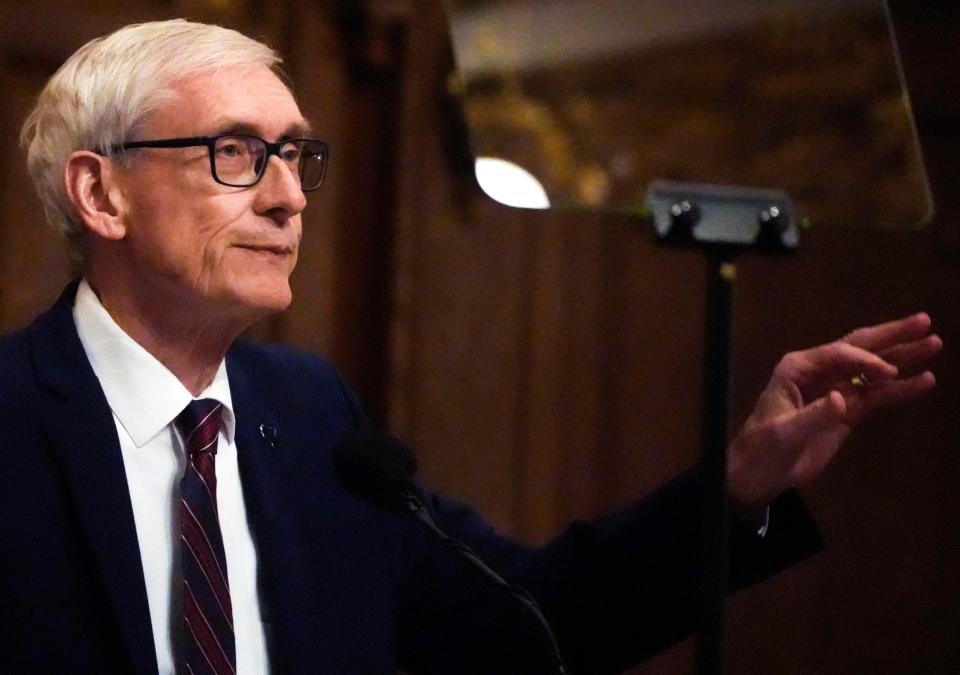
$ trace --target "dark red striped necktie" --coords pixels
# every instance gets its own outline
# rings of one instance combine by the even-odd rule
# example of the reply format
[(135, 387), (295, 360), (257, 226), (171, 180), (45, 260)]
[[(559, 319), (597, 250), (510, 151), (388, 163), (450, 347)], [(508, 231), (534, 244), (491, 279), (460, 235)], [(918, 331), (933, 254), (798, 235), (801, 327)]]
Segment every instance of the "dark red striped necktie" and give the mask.
[(183, 582), (184, 673), (195, 675), (228, 675), (236, 671), (235, 641), (226, 562), (218, 517), (216, 494), (215, 456), (221, 420), (221, 404), (213, 399), (193, 400), (175, 419), (187, 451), (188, 462), (181, 484), (181, 551)]

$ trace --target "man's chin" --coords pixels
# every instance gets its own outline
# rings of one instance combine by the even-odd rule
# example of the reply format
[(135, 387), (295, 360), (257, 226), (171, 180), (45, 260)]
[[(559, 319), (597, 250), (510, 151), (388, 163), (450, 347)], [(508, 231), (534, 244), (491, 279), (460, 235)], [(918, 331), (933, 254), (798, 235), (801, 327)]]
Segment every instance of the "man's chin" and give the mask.
[(288, 284), (278, 285), (267, 287), (259, 287), (251, 289), (246, 289), (234, 296), (234, 309), (241, 319), (251, 325), (256, 322), (285, 310), (290, 304), (292, 300), (292, 294)]
[(254, 306), (254, 311), (259, 314), (261, 318), (265, 316), (270, 316), (283, 311), (288, 308), (292, 300), (292, 296), (288, 289), (287, 293), (275, 295), (263, 299)]

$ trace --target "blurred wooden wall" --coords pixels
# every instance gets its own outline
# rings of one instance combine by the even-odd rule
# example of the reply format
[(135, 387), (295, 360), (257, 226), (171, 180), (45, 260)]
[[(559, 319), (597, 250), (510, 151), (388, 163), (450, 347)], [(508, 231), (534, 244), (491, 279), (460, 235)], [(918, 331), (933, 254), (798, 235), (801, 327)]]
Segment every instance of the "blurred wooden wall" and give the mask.
[[(571, 518), (588, 518), (642, 495), (697, 459), (704, 265), (697, 253), (666, 251), (653, 245), (647, 225), (619, 216), (512, 211), (486, 200), (472, 181), (455, 106), (445, 91), (451, 60), (443, 18), (435, 0), (314, 0), (102, 1), (81, 6), (61, 0), (0, 4), (0, 144), (0, 332), (16, 329), (53, 301), (68, 276), (57, 243), (45, 228), (16, 143), (20, 125), (44, 79), (83, 41), (133, 21), (185, 15), (224, 23), (265, 38), (287, 56), (304, 111), (334, 148), (330, 180), (307, 209), (302, 263), (294, 279), (296, 301), (288, 312), (253, 329), (254, 334), (326, 353), (346, 372), (374, 415), (417, 448), (428, 484), (473, 503), (500, 528), (531, 541), (543, 541)], [(960, 361), (949, 350), (936, 367), (941, 384), (935, 396), (859, 431), (821, 481), (804, 491), (829, 541), (825, 554), (731, 600), (728, 615), (728, 673), (951, 673), (960, 669), (960, 498), (957, 494)], [(739, 424), (781, 353), (836, 337), (855, 326), (926, 308), (953, 352), (960, 343), (960, 193), (960, 106), (958, 92), (960, 17), (951, 4), (892, 2), (938, 209), (936, 221), (919, 234), (863, 229), (811, 231), (791, 259), (745, 258), (740, 265), (735, 307), (734, 422)], [(693, 668), (689, 641), (638, 669), (642, 673), (687, 673)]]

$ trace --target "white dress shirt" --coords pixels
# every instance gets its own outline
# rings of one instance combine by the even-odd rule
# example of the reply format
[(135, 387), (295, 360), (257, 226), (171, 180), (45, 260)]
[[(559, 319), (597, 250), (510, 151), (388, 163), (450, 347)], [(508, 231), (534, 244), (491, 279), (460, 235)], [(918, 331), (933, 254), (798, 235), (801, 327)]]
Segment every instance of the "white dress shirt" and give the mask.
[[(123, 331), (104, 308), (86, 280), (81, 281), (72, 312), (83, 347), (106, 396), (116, 424), (133, 511), (160, 675), (174, 675), (182, 647), (179, 484), (186, 467), (185, 449), (172, 421), (194, 397), (166, 367)], [(213, 382), (198, 398), (213, 398), (223, 404), (222, 421), (216, 457), (217, 499), (223, 541), (226, 557), (235, 631), (238, 675), (259, 675), (269, 672), (264, 625), (261, 621), (257, 583), (257, 557), (245, 511), (234, 439), (235, 420), (225, 362), (221, 363)]]

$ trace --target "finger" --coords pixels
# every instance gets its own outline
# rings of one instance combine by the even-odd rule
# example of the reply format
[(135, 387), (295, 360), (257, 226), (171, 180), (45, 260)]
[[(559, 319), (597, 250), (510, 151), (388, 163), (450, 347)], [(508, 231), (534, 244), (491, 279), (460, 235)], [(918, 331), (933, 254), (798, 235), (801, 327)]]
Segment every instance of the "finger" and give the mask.
[(779, 375), (796, 383), (805, 400), (818, 398), (842, 382), (847, 382), (852, 375), (865, 374), (870, 381), (880, 382), (894, 378), (898, 373), (897, 367), (871, 352), (851, 345), (841, 340), (830, 344), (799, 352), (788, 354), (781, 363)]
[(781, 422), (779, 434), (779, 441), (783, 446), (794, 448), (799, 452), (812, 437), (830, 428), (842, 423), (846, 413), (846, 403), (844, 398), (838, 391), (830, 391), (827, 395), (797, 410)]
[(921, 312), (896, 320), (873, 326), (859, 328), (848, 333), (842, 340), (852, 345), (875, 352), (892, 347), (900, 343), (910, 342), (923, 338), (930, 330), (932, 322), (928, 314)]
[(902, 370), (914, 368), (927, 362), (942, 351), (943, 343), (939, 336), (933, 334), (908, 343), (899, 344), (893, 347), (883, 350), (879, 354), (884, 360), (895, 365)]
[(932, 390), (936, 384), (935, 376), (929, 370), (912, 377), (885, 382), (866, 390), (863, 394), (860, 402), (863, 414), (869, 414), (878, 410), (902, 404), (920, 397)]
[(791, 485), (798, 486), (804, 484), (820, 473), (833, 457), (850, 431), (850, 427), (845, 423), (846, 411), (845, 400), (839, 392), (831, 391), (828, 395), (799, 411), (791, 429), (793, 443), (789, 460), (792, 466), (789, 472)]

